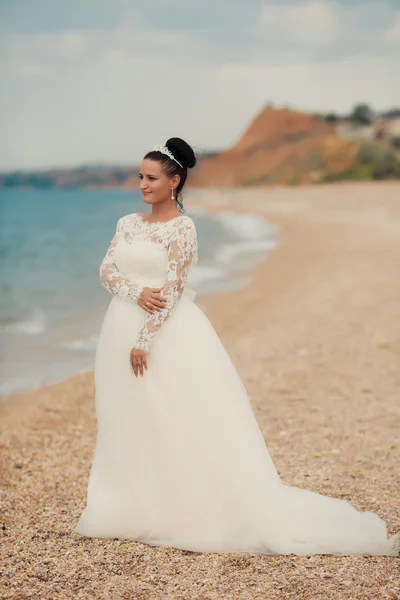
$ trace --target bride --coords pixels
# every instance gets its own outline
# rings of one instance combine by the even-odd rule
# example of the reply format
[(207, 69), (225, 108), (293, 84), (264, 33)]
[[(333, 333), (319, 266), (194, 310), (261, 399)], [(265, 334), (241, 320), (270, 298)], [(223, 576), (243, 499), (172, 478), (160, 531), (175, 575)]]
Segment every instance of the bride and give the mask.
[(202, 310), (193, 301), (194, 293), (186, 287), (188, 271), (197, 261), (196, 225), (185, 213), (179, 195), (185, 183), (188, 169), (194, 167), (196, 158), (192, 148), (181, 138), (172, 138), (145, 155), (140, 168), (140, 186), (144, 202), (153, 208), (150, 214), (133, 213), (119, 218), (113, 238), (100, 267), (100, 281), (113, 296), (102, 323), (95, 359), (95, 397), (98, 433), (87, 493), (87, 503), (75, 530), (82, 536), (128, 539), (156, 546), (167, 546), (199, 552), (251, 552), (269, 554), (397, 555), (398, 533), (388, 540), (385, 522), (372, 512), (359, 512), (349, 502), (284, 484), (281, 480), (266, 446), (244, 386), (214, 329)]

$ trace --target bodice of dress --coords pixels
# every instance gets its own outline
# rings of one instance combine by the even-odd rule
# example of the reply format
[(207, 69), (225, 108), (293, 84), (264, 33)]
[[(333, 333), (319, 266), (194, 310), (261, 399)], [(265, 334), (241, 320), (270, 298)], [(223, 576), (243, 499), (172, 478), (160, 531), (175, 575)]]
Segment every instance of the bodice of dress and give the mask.
[(161, 294), (168, 299), (165, 308), (152, 314), (146, 312), (144, 322), (134, 347), (148, 351), (158, 330), (175, 308), (184, 291), (190, 266), (197, 262), (197, 238), (194, 223), (190, 217), (182, 215), (167, 222), (145, 222), (137, 212), (120, 218), (117, 224), (116, 231), (100, 267), (100, 280), (103, 286), (114, 295), (127, 298), (136, 304), (144, 287), (162, 287)]

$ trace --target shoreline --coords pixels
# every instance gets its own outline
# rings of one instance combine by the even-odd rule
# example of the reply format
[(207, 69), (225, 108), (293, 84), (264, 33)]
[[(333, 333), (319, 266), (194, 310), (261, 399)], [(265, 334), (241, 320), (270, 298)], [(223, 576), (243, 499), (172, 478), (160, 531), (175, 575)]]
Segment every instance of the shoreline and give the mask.
[[(372, 510), (387, 522), (389, 535), (398, 532), (400, 517), (398, 478), (400, 462), (399, 349), (400, 339), (395, 324), (400, 322), (399, 294), (400, 290), (400, 183), (393, 182), (333, 185), (296, 188), (216, 190), (191, 194), (186, 203), (210, 211), (258, 212), (280, 228), (278, 246), (250, 270), (250, 283), (243, 288), (212, 294), (201, 299), (207, 314), (243, 380), (270, 453), (284, 483), (349, 500), (358, 510)], [(396, 588), (396, 558), (266, 556), (238, 553), (228, 555), (194, 554), (168, 548), (153, 549), (137, 542), (124, 547), (123, 542), (79, 539), (71, 533), (83, 506), (95, 437), (93, 370), (52, 385), (10, 396), (1, 406), (3, 471), (6, 483), (5, 515), (6, 541), (19, 551), (13, 561), (5, 555), (9, 578), (7, 598), (19, 598), (15, 586), (24, 591), (32, 588), (39, 597), (55, 599), (57, 591), (76, 598), (102, 597), (104, 590), (112, 595), (163, 598), (163, 589), (177, 581), (176, 568), (180, 570), (180, 598), (188, 597), (205, 600), (213, 597), (275, 598), (277, 586), (285, 582), (285, 595), (298, 593), (298, 598), (336, 600), (343, 592), (342, 581), (350, 581), (347, 591), (360, 600), (374, 599)], [(50, 561), (57, 556), (50, 579), (40, 580), (22, 565), (39, 553)], [(113, 567), (113, 574), (104, 569), (104, 560)], [(202, 586), (205, 569), (211, 579)], [(91, 577), (84, 577), (90, 563)], [(151, 557), (152, 566), (147, 566), (146, 556)]]
[[(57, 313), (57, 298), (51, 298), (48, 303), (41, 298), (40, 290), (34, 288), (31, 304), (23, 300), (24, 294), (20, 294), (21, 302), (16, 304), (8, 294), (4, 301), (10, 306), (5, 308), (1, 335), (2, 345), (5, 350), (1, 373), (0, 403), (7, 402), (13, 395), (36, 390), (49, 385), (59, 383), (77, 375), (90, 372), (94, 365), (94, 356), (101, 324), (110, 296), (96, 284), (91, 265), (92, 276), (84, 278), (90, 281), (90, 290), (86, 283), (80, 288), (83, 295), (92, 296), (90, 313), (74, 294), (69, 294), (68, 290), (77, 286), (77, 281), (69, 278), (67, 268), (66, 292), (68, 296), (60, 301), (69, 306), (64, 312), (68, 316), (61, 319)], [(187, 286), (196, 290), (199, 299), (210, 294), (231, 290), (247, 284), (247, 268), (264, 257), (265, 252), (274, 246), (274, 233), (263, 220), (253, 214), (243, 220), (235, 213), (206, 214), (200, 209), (190, 214), (195, 220), (198, 231), (200, 260), (198, 265), (191, 271)], [(43, 276), (51, 281), (53, 275), (46, 265), (43, 270)], [(133, 197), (133, 210), (139, 210), (138, 205), (142, 203), (139, 198)], [(88, 250), (85, 260), (94, 264), (95, 258)], [(66, 261), (73, 260), (73, 251), (66, 254)], [(14, 272), (9, 268), (9, 277)], [(254, 236), (248, 236), (254, 230)], [(127, 206), (125, 212), (130, 212)]]

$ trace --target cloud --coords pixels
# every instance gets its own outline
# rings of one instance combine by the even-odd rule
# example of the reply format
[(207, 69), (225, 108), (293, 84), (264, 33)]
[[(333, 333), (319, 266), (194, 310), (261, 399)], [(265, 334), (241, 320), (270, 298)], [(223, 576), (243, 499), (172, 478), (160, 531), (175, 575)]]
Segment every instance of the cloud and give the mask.
[(340, 27), (340, 15), (338, 10), (331, 4), (317, 0), (293, 6), (286, 6), (276, 3), (265, 4), (261, 9), (259, 19), (264, 31), (268, 35), (274, 35), (274, 37), (280, 37), (285, 40), (289, 39), (291, 43), (310, 45), (325, 45), (334, 41)]
[(388, 43), (393, 45), (400, 49), (400, 15), (395, 17), (395, 18), (384, 34), (384, 41), (388, 42)]
[(3, 29), (9, 33), (35, 34), (48, 33), (60, 33), (72, 30), (108, 30), (120, 25), (132, 10), (132, 0), (68, 0), (68, 2), (56, 2), (49, 0), (1, 0), (0, 9), (0, 15)]
[[(257, 91), (257, 95), (272, 103), (310, 111), (331, 110), (342, 112), (348, 111), (356, 101), (365, 101), (375, 107), (387, 107), (395, 96), (394, 82), (392, 69), (384, 57), (354, 57), (350, 59), (329, 62), (277, 65), (253, 65), (245, 64), (229, 66), (219, 70), (219, 76), (224, 85), (230, 88), (246, 88)], [(395, 89), (400, 90), (398, 83)], [(355, 72), (357, 75), (355, 83)]]
[[(267, 40), (269, 48), (284, 47), (289, 57), (299, 50), (301, 58), (306, 56), (309, 61), (319, 61), (343, 58), (350, 58), (356, 55), (375, 55), (390, 54), (393, 50), (387, 42), (395, 39), (397, 31), (393, 31), (393, 19), (398, 18), (399, 10), (394, 8), (387, 2), (368, 1), (360, 3), (341, 3), (324, 0), (304, 0), (295, 4), (284, 4), (280, 2), (271, 2), (264, 4), (259, 13), (259, 38)], [(400, 37), (397, 41), (400, 47)]]
[(137, 162), (152, 143), (161, 143), (171, 136), (180, 136), (205, 150), (230, 145), (255, 113), (268, 101), (309, 110), (349, 110), (357, 101), (365, 101), (377, 108), (391, 106), (400, 96), (399, 73), (393, 68), (399, 52), (400, 9), (387, 2), (340, 3), (327, 0), (278, 1), (204, 0), (200, 3), (189, 3), (185, 0), (155, 1), (101, 0), (71, 0), (67, 5), (40, 0), (35, 1), (36, 12), (23, 0), (19, 1), (27, 10), (16, 10), (9, 1), (2, 2), (0, 13), (6, 5), (7, 28), (0, 37), (0, 70), (3, 86), (0, 108), (3, 142), (0, 157), (0, 168), (40, 166), (98, 161)]

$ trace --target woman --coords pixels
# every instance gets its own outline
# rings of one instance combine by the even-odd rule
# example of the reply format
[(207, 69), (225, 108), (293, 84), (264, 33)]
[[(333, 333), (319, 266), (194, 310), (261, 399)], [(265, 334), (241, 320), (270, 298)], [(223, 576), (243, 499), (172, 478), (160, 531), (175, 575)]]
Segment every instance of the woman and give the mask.
[(151, 215), (132, 213), (119, 219), (114, 237), (100, 267), (101, 282), (113, 295), (102, 325), (95, 360), (96, 409), (98, 424), (98, 437), (88, 486), (87, 503), (76, 529), (80, 535), (137, 540), (155, 546), (169, 546), (194, 551), (217, 552), (255, 552), (269, 554), (327, 554), (397, 555), (398, 534), (387, 540), (386, 523), (372, 512), (358, 512), (349, 502), (283, 484), (268, 452), (245, 389), (231, 361), (207, 317), (193, 302), (193, 293), (185, 287), (189, 267), (197, 262), (196, 228), (192, 219), (186, 215), (179, 197), (187, 176), (187, 170), (195, 165), (196, 158), (191, 147), (180, 138), (172, 138), (163, 146), (157, 146), (143, 158), (139, 178), (144, 202), (152, 206)]

